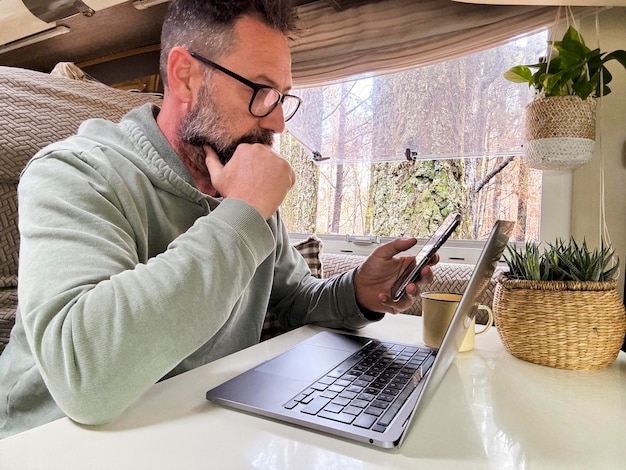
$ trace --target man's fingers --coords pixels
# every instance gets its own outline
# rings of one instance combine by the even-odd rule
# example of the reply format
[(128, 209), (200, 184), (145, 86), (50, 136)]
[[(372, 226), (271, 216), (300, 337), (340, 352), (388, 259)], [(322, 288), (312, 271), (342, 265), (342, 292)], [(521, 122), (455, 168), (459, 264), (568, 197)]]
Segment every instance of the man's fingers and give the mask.
[(218, 156), (212, 148), (208, 146), (203, 147), (205, 154), (205, 162), (210, 175), (217, 174), (224, 166), (220, 161)]
[(440, 259), (439, 255), (436, 252), (429, 260), (428, 264), (429, 266), (433, 266), (439, 263)]
[(215, 152), (212, 148), (208, 146), (203, 147), (205, 154), (205, 162), (209, 175), (211, 186), (217, 191), (217, 195), (226, 196), (227, 190), (220, 178), (221, 173), (224, 169), (224, 166)]

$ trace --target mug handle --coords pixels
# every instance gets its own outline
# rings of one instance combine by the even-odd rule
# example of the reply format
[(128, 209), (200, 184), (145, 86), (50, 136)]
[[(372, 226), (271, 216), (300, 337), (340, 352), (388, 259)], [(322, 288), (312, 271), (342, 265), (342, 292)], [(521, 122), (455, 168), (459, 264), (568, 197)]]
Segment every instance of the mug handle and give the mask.
[(486, 324), (483, 329), (478, 332), (475, 332), (476, 336), (481, 335), (485, 333), (490, 329), (493, 324), (494, 318), (492, 309), (489, 306), (480, 304), (477, 308), (480, 310), (486, 310), (488, 313), (488, 320)]

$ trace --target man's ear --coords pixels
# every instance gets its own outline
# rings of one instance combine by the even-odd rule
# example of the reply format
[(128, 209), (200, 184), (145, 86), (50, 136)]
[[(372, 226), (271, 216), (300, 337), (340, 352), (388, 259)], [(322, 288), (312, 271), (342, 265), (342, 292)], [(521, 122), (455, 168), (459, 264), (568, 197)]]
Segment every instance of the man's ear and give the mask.
[(178, 46), (171, 49), (168, 56), (167, 71), (169, 93), (174, 94), (179, 102), (192, 104), (195, 100), (202, 81), (202, 71), (197, 63), (185, 48)]

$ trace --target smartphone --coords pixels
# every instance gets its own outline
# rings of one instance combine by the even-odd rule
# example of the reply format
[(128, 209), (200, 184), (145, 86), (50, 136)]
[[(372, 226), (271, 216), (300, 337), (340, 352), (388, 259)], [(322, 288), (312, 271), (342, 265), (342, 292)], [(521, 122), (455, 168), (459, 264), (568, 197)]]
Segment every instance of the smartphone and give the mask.
[(405, 293), (406, 288), (410, 283), (414, 283), (418, 280), (421, 271), (428, 263), (432, 257), (443, 244), (447, 240), (457, 227), (462, 219), (459, 213), (450, 213), (438, 228), (427, 241), (415, 257), (416, 263), (415, 267), (407, 269), (394, 285), (393, 292), (393, 300), (397, 302)]

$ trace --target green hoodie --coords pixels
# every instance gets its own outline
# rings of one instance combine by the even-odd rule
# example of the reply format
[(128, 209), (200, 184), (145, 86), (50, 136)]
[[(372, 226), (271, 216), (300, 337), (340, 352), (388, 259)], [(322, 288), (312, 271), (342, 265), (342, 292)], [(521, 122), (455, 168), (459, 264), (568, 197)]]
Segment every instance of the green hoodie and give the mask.
[(157, 106), (146, 105), (129, 113), (119, 124), (97, 119), (84, 122), (77, 135), (44, 148), (27, 164), (19, 184), (21, 250), (19, 268), (19, 312), (10, 343), (0, 357), (0, 438), (64, 416), (91, 425), (111, 422), (154, 383), (257, 343), (267, 309), (278, 313), (282, 327), (289, 329), (308, 323), (347, 329), (361, 328), (369, 321), (355, 303), (352, 271), (329, 280), (313, 279), (301, 255), (289, 244), (288, 235), (278, 213), (266, 222), (254, 208), (241, 201), (213, 199), (197, 190), (184, 166), (156, 125)]

